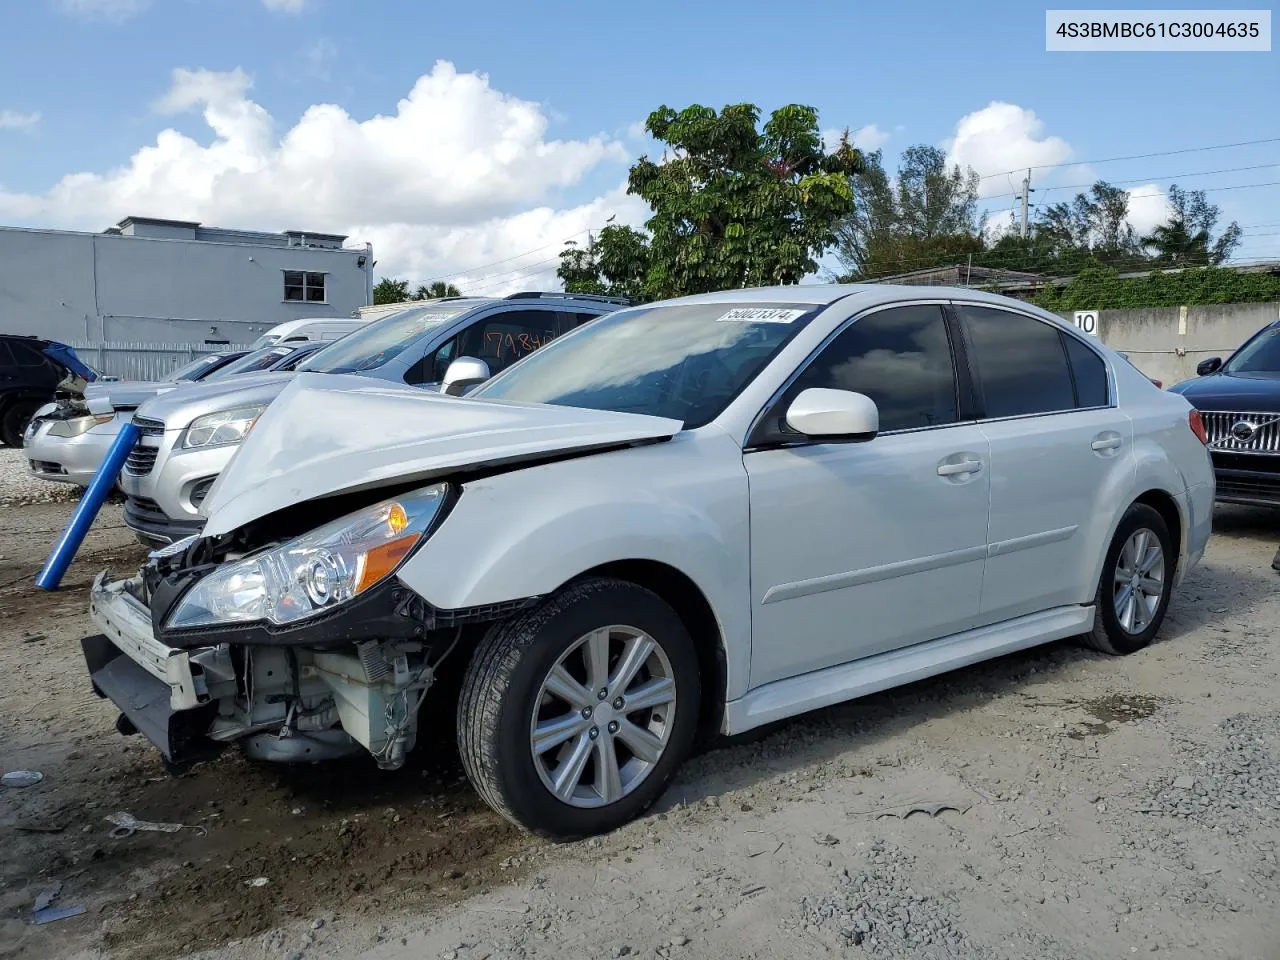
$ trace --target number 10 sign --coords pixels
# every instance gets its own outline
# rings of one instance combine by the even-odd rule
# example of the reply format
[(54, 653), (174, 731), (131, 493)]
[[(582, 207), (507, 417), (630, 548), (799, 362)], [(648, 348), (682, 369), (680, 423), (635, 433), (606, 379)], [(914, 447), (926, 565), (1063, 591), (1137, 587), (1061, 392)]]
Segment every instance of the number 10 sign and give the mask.
[(1089, 336), (1099, 336), (1099, 311), (1095, 310), (1087, 311), (1074, 311), (1074, 323), (1076, 327)]

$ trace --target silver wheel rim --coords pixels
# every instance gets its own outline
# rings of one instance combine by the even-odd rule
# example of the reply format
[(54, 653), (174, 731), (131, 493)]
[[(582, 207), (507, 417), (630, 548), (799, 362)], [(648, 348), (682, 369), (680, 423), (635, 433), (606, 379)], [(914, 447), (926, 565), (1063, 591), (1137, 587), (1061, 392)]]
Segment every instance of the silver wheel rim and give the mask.
[(611, 625), (593, 631), (576, 640), (557, 661), (542, 682), (530, 725), (530, 747), (537, 772), (545, 787), (562, 802), (575, 807), (592, 808), (612, 804), (634, 791), (648, 776), (660, 760), (669, 741), (677, 707), (676, 688), (670, 661), (659, 643), (645, 632), (631, 626)]
[(1130, 536), (1119, 553), (1114, 574), (1114, 607), (1117, 620), (1121, 628), (1130, 635), (1140, 634), (1150, 626), (1165, 592), (1165, 560), (1160, 541), (1154, 532), (1142, 527)]

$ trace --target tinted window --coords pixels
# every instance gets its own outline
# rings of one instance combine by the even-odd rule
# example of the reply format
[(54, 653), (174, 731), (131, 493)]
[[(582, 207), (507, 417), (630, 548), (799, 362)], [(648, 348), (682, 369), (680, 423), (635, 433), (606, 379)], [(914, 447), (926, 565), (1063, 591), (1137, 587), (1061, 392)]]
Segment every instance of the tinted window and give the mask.
[(590, 313), (561, 311), (558, 315), (560, 330), (561, 333), (565, 333), (597, 318), (601, 314), (595, 313)]
[(459, 300), (403, 310), (367, 324), (327, 346), (299, 365), (299, 371), (335, 373), (349, 373), (373, 369), (393, 360), (423, 337), (436, 331), (478, 305), (475, 300)]
[(29, 368), (41, 368), (45, 366), (45, 360), (41, 353), (27, 344), (14, 342), (10, 344), (18, 367)]
[(1273, 326), (1263, 330), (1241, 348), (1225, 365), (1224, 372), (1237, 375), (1272, 378), (1280, 376), (1280, 326)]
[(239, 374), (265, 370), (293, 351), (289, 347), (272, 347), (252, 352), (232, 362), (212, 373), (205, 380), (219, 380)]
[(1082, 407), (1098, 407), (1105, 406), (1109, 403), (1108, 392), (1107, 373), (1105, 363), (1098, 354), (1076, 338), (1065, 334), (1061, 334), (1065, 343), (1075, 383), (1077, 406)]
[(959, 304), (956, 308), (966, 325), (971, 351), (971, 359), (985, 403), (985, 416), (995, 418), (1070, 410), (1076, 405), (1070, 371), (1058, 329), (1046, 322), (999, 309)]
[(682, 421), (687, 429), (701, 426), (716, 418), (794, 334), (822, 309), (821, 305), (780, 302), (694, 303), (630, 308), (611, 313), (560, 338), (478, 389), (472, 396), (531, 403), (542, 403), (660, 416)]
[(222, 362), (224, 354), (212, 354), (197, 359), (180, 368), (170, 375), (170, 380), (198, 380), (210, 370)]
[(557, 316), (553, 311), (524, 311), (505, 312), (479, 321), (461, 333), (458, 339), (457, 355), (481, 359), (487, 363), (492, 375), (555, 339)]
[(958, 421), (955, 374), (942, 308), (934, 304), (893, 308), (872, 313), (855, 321), (824, 349), (803, 372), (789, 392), (792, 397), (807, 388), (830, 388), (862, 393), (874, 400), (878, 406), (881, 432), (942, 425)]

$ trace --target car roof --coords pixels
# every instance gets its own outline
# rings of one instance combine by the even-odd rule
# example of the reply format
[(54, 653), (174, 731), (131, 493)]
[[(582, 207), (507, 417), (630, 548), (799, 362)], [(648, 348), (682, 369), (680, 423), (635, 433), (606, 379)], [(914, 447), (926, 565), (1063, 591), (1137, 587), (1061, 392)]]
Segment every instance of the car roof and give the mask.
[(945, 286), (929, 286), (868, 283), (844, 284), (804, 284), (732, 289), (660, 301), (664, 305), (706, 303), (743, 303), (780, 302), (826, 306), (847, 298), (857, 297), (859, 308), (906, 300), (955, 300), (989, 303), (1006, 307), (1013, 307), (1066, 324), (1062, 318), (1024, 301), (969, 288)]

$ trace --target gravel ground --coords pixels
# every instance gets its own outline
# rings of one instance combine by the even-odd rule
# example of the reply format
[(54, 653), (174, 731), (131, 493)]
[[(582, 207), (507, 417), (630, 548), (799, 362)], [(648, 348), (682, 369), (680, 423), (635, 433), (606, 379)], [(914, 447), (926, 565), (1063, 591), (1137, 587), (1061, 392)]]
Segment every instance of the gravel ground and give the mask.
[(30, 475), (22, 449), (0, 447), (0, 505), (17, 505), (73, 501), (79, 498), (81, 488), (73, 485), (43, 480)]
[[(1280, 579), (1268, 566), (1280, 533), (1280, 516), (1260, 512), (1221, 510), (1207, 557), (1178, 594), (1157, 644), (1133, 656), (1112, 659), (1063, 642), (812, 714), (718, 746), (691, 760), (652, 814), (605, 838), (555, 845), (518, 833), (477, 802), (445, 742), (393, 775), (360, 763), (305, 769), (268, 768), (232, 755), (173, 780), (146, 744), (114, 734), (112, 710), (86, 690), (77, 642), (88, 630), (83, 589), (99, 567), (130, 568), (142, 555), (108, 505), (59, 594), (35, 591), (29, 579), (70, 512), (67, 504), (39, 504), (0, 511), (0, 674), (10, 681), (0, 705), (0, 768), (39, 769), (46, 779), (27, 790), (0, 790), (0, 958), (270, 960), (530, 960), (534, 958), (901, 958), (913, 960), (1076, 960), (1136, 956), (1280, 960)], [(112, 840), (103, 817), (116, 810), (202, 828)], [(43, 926), (28, 924), (32, 902), (56, 878), (64, 883), (60, 902), (84, 904), (85, 915)]]

